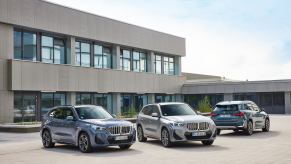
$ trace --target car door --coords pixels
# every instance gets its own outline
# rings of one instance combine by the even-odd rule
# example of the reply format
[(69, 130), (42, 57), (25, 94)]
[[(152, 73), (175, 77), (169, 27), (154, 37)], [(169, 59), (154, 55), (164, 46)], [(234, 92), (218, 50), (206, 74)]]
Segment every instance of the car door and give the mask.
[(69, 143), (73, 143), (75, 142), (76, 134), (76, 128), (77, 130), (76, 123), (76, 118), (75, 113), (74, 113), (72, 108), (68, 107), (61, 108), (62, 110), (62, 120), (60, 126), (60, 130), (59, 134), (61, 135), (61, 140), (64, 142)]
[[(157, 105), (151, 105), (151, 111), (149, 119), (148, 127), (149, 135), (155, 137), (155, 138), (159, 138), (159, 134), (158, 136), (159, 133), (158, 133), (160, 125), (160, 118), (161, 114), (159, 108), (159, 106)], [(158, 117), (153, 117), (152, 115), (153, 113), (157, 113), (158, 115)]]
[(255, 113), (256, 118), (257, 120), (255, 126), (257, 128), (262, 128), (264, 125), (264, 121), (265, 117), (261, 109), (254, 103), (252, 103)]
[(139, 121), (143, 129), (143, 131), (146, 136), (149, 135), (149, 120), (151, 112), (151, 105), (146, 105), (148, 106), (145, 106), (142, 110), (139, 115)]
[(59, 141), (57, 140), (61, 140), (61, 136), (60, 134), (61, 130), (60, 128), (62, 123), (61, 116), (62, 118), (61, 114), (62, 116), (62, 110), (59, 108), (55, 108), (57, 109), (53, 109), (49, 114), (49, 118), (50, 122), (47, 125), (49, 126), (51, 134), (53, 139)]

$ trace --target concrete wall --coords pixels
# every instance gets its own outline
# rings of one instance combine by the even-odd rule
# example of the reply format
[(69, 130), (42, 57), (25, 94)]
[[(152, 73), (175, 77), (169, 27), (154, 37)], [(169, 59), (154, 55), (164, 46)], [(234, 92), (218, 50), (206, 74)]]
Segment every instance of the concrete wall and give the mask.
[(90, 39), (134, 47), (166, 53), (174, 55), (185, 56), (186, 53), (185, 48), (185, 39), (183, 38), (163, 33), (132, 25), (111, 19), (95, 15), (54, 4), (38, 0), (0, 0), (0, 22), (2, 22), (36, 29), (40, 29), (46, 31), (59, 33), (78, 37)]
[(0, 123), (3, 122), (13, 122), (13, 92), (8, 90), (10, 86), (10, 78), (8, 61), (7, 59), (11, 59), (12, 58), (13, 50), (13, 30), (12, 26), (0, 23)]
[(67, 65), (45, 64), (47, 63), (15, 60), (10, 60), (11, 74), (11, 79), (12, 83), (11, 90), (48, 91), (60, 91), (83, 92), (98, 92), (105, 93), (110, 92), (143, 93), (180, 93), (182, 85), (185, 81), (185, 76), (179, 76), (157, 75), (153, 73), (147, 73), (131, 72), (118, 70), (89, 68)]

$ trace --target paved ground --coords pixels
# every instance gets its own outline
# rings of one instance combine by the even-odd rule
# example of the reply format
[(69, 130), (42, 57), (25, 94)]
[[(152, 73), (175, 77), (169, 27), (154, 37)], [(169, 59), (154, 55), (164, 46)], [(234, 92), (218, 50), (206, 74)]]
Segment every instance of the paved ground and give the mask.
[(239, 163), (248, 164), (252, 163), (265, 164), (282, 163), (291, 164), (291, 116), (280, 116), (271, 116), (271, 131), (267, 133), (257, 132), (251, 136), (246, 136), (242, 134), (229, 131), (222, 132), (221, 136), (218, 137), (213, 146), (208, 147), (202, 146), (200, 142), (193, 142), (176, 145), (174, 148), (164, 148), (155, 140), (151, 140), (146, 143), (137, 143), (129, 150), (122, 151), (117, 148), (108, 148), (96, 151), (90, 154), (84, 154), (79, 152), (77, 148), (71, 146), (59, 145), (51, 149), (43, 149), (40, 138), (38, 133), (25, 134), (5, 133), (0, 133), (0, 164), (26, 163), (33, 164), (53, 164), (76, 163), (81, 164), (90, 163), (119, 164), (128, 162), (129, 163), (149, 164), (164, 163), (171, 164), (194, 163), (198, 164), (217, 163), (230, 164)]

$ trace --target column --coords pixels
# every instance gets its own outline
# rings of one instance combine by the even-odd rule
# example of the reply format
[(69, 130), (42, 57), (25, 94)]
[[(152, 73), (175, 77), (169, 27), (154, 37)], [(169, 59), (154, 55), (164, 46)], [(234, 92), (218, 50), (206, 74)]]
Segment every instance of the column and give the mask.
[(233, 99), (233, 94), (231, 93), (224, 93), (224, 101), (232, 101)]
[(147, 71), (153, 73), (155, 73), (155, 55), (153, 51), (149, 51), (148, 53), (147, 62)]
[(121, 116), (121, 94), (119, 93), (113, 93), (113, 114), (118, 115), (116, 116)]
[(175, 65), (174, 63), (175, 67), (174, 70), (175, 68), (175, 75), (179, 75), (178, 76), (182, 75), (181, 70), (181, 58), (182, 57), (179, 56), (175, 57), (175, 61), (174, 59)]
[(148, 104), (152, 104), (155, 103), (155, 94), (151, 93), (152, 94), (148, 94)]
[(119, 45), (115, 45), (114, 47), (113, 45), (112, 59), (113, 69), (121, 69), (120, 64), (120, 47)]
[(66, 104), (69, 105), (76, 105), (76, 93), (74, 92), (67, 92), (66, 97)]
[(67, 43), (67, 64), (75, 65), (75, 37), (70, 36), (69, 38), (68, 36)]
[(285, 105), (285, 114), (291, 114), (291, 105), (290, 92), (286, 92), (284, 93)]

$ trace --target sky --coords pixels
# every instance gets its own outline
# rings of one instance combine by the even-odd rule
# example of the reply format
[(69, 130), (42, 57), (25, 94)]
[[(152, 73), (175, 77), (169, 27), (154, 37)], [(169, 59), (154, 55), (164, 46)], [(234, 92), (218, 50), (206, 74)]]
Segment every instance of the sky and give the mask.
[(99, 15), (148, 28), (167, 33), (183, 37), (186, 39), (186, 57), (182, 57), (182, 71), (186, 72), (222, 76), (230, 79), (243, 80), (262, 80), (285, 79), (291, 79), (291, 9), (290, 11), (291, 1), (287, 0), (47, 0), (52, 2)]

